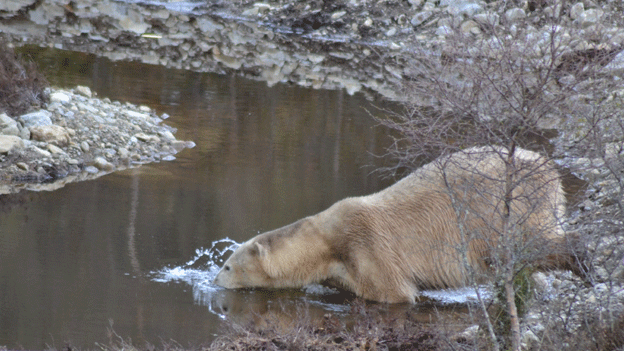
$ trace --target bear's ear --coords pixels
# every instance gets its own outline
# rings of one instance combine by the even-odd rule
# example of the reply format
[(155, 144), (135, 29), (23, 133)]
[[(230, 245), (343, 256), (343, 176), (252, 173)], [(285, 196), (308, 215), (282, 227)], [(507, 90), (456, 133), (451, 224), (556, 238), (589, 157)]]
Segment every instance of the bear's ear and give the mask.
[(263, 245), (257, 242), (256, 242), (253, 249), (258, 255), (260, 257), (266, 257), (268, 254), (268, 249)]

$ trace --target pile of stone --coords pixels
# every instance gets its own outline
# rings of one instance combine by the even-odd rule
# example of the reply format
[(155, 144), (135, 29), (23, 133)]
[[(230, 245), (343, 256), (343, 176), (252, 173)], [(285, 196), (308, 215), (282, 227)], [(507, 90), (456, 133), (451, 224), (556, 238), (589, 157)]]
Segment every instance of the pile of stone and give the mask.
[[(402, 99), (398, 91), (409, 74), (409, 54), (416, 49), (435, 55), (448, 48), (446, 38), (456, 30), (487, 44), (495, 30), (502, 36), (521, 30), (529, 45), (547, 44), (549, 35), (555, 31), (568, 51), (583, 50), (601, 45), (606, 48), (623, 45), (624, 34), (618, 2), (608, 2), (599, 6), (589, 0), (543, 7), (539, 1), (528, 1), (521, 7), (509, 7), (518, 2), (488, 2), (480, 0), (404, 1), (395, 0), (381, 1), (347, 0), (330, 2), (314, 1), (289, 1), (194, 3), (161, 2), (159, 6), (109, 0), (87, 0), (76, 3), (59, 0), (46, 1), (22, 0), (22, 4), (12, 3), (0, 9), (0, 16), (14, 17), (15, 23), (0, 26), (0, 31), (15, 41), (23, 41), (55, 46), (59, 48), (96, 53), (114, 60), (134, 60), (176, 68), (224, 73), (233, 72), (272, 83), (291, 82), (304, 86), (331, 89), (344, 88), (351, 94), (366, 88), (393, 99)], [(624, 53), (616, 59), (618, 69), (624, 68)], [(556, 28), (546, 19), (561, 15)], [(18, 6), (28, 20), (17, 20)], [(496, 44), (475, 46), (494, 48)], [(497, 55), (480, 51), (479, 55)]]
[(195, 146), (192, 142), (179, 141), (174, 136), (174, 129), (161, 123), (168, 115), (157, 116), (149, 107), (109, 101), (111, 100), (94, 98), (89, 88), (80, 86), (73, 90), (52, 90), (50, 94), (50, 102), (45, 109), (13, 117), (0, 113), (0, 155), (2, 182), (0, 193), (13, 192), (34, 184), (62, 179), (71, 175), (80, 174), (99, 176), (118, 169), (144, 163), (173, 160), (176, 153), (185, 148)]

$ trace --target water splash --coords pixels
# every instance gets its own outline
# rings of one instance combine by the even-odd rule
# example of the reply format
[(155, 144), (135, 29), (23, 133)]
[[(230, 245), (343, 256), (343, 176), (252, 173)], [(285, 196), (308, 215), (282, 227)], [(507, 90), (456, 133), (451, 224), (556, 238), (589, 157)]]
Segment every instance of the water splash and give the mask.
[(213, 294), (220, 289), (212, 283), (225, 259), (225, 255), (237, 249), (241, 244), (228, 238), (225, 238), (212, 243), (211, 247), (207, 249), (197, 249), (195, 257), (181, 266), (173, 267), (168, 267), (152, 273), (152, 280), (161, 283), (180, 282), (185, 283), (191, 286), (195, 303), (201, 305), (208, 306), (211, 310), (211, 299)]
[[(161, 283), (185, 283), (191, 286), (195, 304), (207, 306), (209, 310), (218, 315), (224, 317), (221, 313), (213, 309), (213, 294), (222, 289), (211, 283), (218, 273), (228, 253), (235, 251), (241, 244), (229, 238), (225, 238), (212, 243), (211, 247), (207, 249), (197, 249), (194, 257), (183, 265), (174, 267), (168, 267), (155, 272), (151, 272), (152, 280)], [(478, 302), (477, 294), (474, 288), (466, 287), (467, 288), (421, 291), (422, 295), (443, 304), (469, 303)], [(301, 289), (307, 294), (319, 296), (336, 294), (337, 290), (317, 284), (312, 284)], [(481, 298), (489, 301), (492, 297), (492, 290), (490, 286), (484, 285), (478, 287)], [(333, 304), (331, 308), (337, 308)], [(342, 308), (346, 306), (337, 306)]]
[[(461, 304), (478, 302), (477, 292), (474, 287), (464, 287), (464, 288), (433, 290), (429, 290), (421, 291), (421, 294), (442, 304), (454, 304), (459, 303)], [(492, 290), (491, 286), (486, 285), (482, 285), (477, 287), (480, 297), (485, 300), (488, 301), (492, 299)]]

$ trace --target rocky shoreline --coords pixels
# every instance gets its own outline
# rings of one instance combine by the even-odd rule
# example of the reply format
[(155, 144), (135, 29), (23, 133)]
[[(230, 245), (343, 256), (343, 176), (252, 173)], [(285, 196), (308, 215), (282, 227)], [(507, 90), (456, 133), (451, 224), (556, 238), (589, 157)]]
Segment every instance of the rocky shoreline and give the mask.
[(165, 114), (158, 116), (147, 106), (135, 106), (129, 103), (111, 102), (108, 98), (100, 99), (94, 96), (88, 87), (79, 86), (72, 90), (50, 89), (50, 101), (45, 108), (18, 116), (14, 119), (4, 114), (0, 114), (0, 158), (2, 162), (2, 183), (0, 187), (0, 194), (13, 193), (25, 189), (55, 189), (73, 181), (95, 178), (113, 171), (145, 163), (173, 160), (175, 154), (185, 148), (195, 146), (192, 142), (176, 140), (174, 135), (175, 130), (161, 122), (169, 116)]
[[(398, 1), (285, 1), (179, 2), (157, 1), (136, 2), (111, 0), (85, 1), (75, 4), (62, 0), (39, 2), (32, 0), (20, 0), (0, 6), (0, 33), (17, 45), (30, 43), (62, 49), (93, 53), (114, 60), (131, 60), (196, 71), (239, 74), (249, 78), (266, 81), (269, 85), (282, 82), (327, 89), (344, 89), (351, 94), (361, 91), (399, 100), (404, 98), (401, 89), (406, 79), (413, 78), (414, 51), (431, 56), (452, 55), (455, 48), (445, 38), (455, 30), (473, 36), (475, 40), (486, 42), (492, 38), (492, 30), (502, 26), (513, 27), (520, 23), (530, 23), (525, 37), (540, 46), (539, 39), (551, 33), (553, 28), (542, 20), (544, 16), (562, 16), (562, 43), (572, 52), (600, 46), (616, 46), (624, 44), (624, 31), (618, 23), (622, 5), (612, 1), (599, 6), (589, 2), (579, 2), (570, 7), (537, 5), (530, 1), (519, 7), (507, 2), (470, 0), (436, 2), (420, 0)], [(613, 69), (624, 69), (624, 54), (614, 60)], [(480, 55), (495, 56), (495, 51)]]
[[(512, 30), (517, 22), (529, 23), (526, 31), (527, 43), (538, 46), (545, 44), (539, 39), (555, 30), (564, 32), (561, 45), (571, 52), (624, 46), (624, 30), (620, 24), (624, 6), (619, 1), (580, 1), (565, 7), (538, 1), (513, 2), (396, 0), (379, 1), (308, 1), (168, 2), (82, 1), (78, 4), (60, 0), (46, 1), (20, 0), (0, 6), (0, 34), (14, 45), (33, 44), (92, 53), (115, 60), (133, 60), (175, 68), (234, 74), (265, 81), (270, 85), (281, 82), (327, 89), (344, 89), (351, 94), (358, 92), (398, 100), (405, 99), (401, 89), (405, 81), (413, 78), (413, 51), (441, 57), (453, 53), (453, 47), (444, 40), (454, 29), (483, 42), (490, 40), (491, 29), (503, 24)], [(96, 99), (87, 88), (78, 88), (71, 90), (50, 90), (52, 102), (40, 114), (49, 117), (41, 124), (31, 126), (30, 117), (12, 116), (17, 125), (0, 116), (1, 128), (15, 142), (14, 148), (0, 154), (6, 171), (3, 180), (23, 180), (22, 185), (1, 186), (0, 193), (38, 186), (40, 182), (72, 175), (90, 177), (139, 163), (167, 160), (184, 147), (191, 147), (192, 143), (175, 140), (172, 129), (161, 123), (167, 116), (157, 116), (147, 107)], [(624, 239), (620, 222), (607, 225), (599, 215), (617, 210), (613, 197), (621, 196), (622, 186), (605, 165), (605, 156), (613, 166), (624, 164), (620, 137), (620, 142), (608, 144), (598, 152), (603, 158), (588, 159), (570, 155), (560, 161), (579, 177), (588, 182), (590, 197), (582, 203), (570, 228), (591, 233), (596, 237), (587, 240), (587, 251), (595, 263), (591, 286), (565, 271), (535, 274), (537, 301), (529, 310), (523, 326), (525, 349), (542, 340), (538, 336), (549, 330), (563, 330), (571, 336), (583, 330), (589, 321), (624, 312)], [(624, 75), (624, 54), (619, 52), (607, 66), (608, 71), (621, 79)], [(543, 21), (544, 16), (561, 16), (563, 27), (554, 29)], [(560, 146), (577, 142), (571, 135), (562, 135), (555, 143)], [(496, 57), (496, 52), (481, 52), (481, 56)], [(594, 210), (597, 206), (602, 209), (598, 216)]]

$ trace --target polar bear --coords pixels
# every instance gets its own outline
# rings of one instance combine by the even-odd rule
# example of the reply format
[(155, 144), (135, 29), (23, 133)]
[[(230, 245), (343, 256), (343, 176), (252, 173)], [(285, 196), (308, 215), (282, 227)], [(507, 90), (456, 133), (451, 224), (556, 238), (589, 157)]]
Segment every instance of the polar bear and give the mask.
[(494, 146), (472, 148), (441, 157), (417, 170), (388, 188), (371, 195), (343, 199), (324, 211), (281, 228), (258, 235), (242, 244), (226, 261), (213, 283), (224, 288), (299, 288), (313, 283), (330, 282), (369, 300), (392, 303), (415, 302), (421, 289), (453, 288), (487, 280), (491, 276), (492, 264), (499, 259), (500, 245), (517, 245), (533, 252), (562, 244), (564, 237), (561, 223), (565, 210), (565, 199), (559, 175), (552, 162), (531, 151), (515, 148), (512, 156), (506, 148)]

